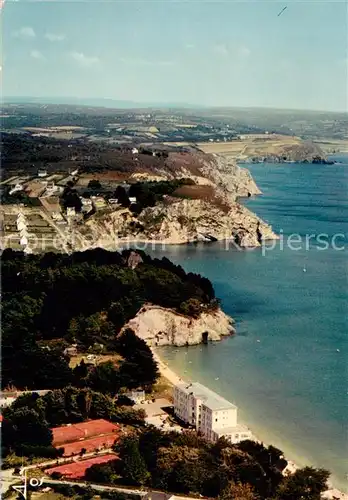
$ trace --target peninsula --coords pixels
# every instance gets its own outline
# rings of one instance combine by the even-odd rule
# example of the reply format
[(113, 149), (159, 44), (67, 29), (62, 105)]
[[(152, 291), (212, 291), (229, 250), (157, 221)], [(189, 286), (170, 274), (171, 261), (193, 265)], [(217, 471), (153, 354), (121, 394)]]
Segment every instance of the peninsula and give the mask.
[(96, 146), (84, 140), (75, 142), (33, 136), (5, 135), (3, 169), (5, 175), (1, 187), (3, 193), (1, 211), (3, 226), (2, 242), (4, 248), (22, 249), (25, 253), (51, 251), (77, 251), (100, 247), (112, 250), (116, 249), (123, 243), (132, 241), (171, 244), (205, 241), (228, 240), (241, 247), (257, 247), (264, 240), (277, 238), (271, 227), (241, 204), (240, 198), (261, 194), (248, 170), (238, 166), (235, 161), (216, 154), (207, 154), (195, 148), (158, 145), (143, 147), (114, 146), (106, 144)]

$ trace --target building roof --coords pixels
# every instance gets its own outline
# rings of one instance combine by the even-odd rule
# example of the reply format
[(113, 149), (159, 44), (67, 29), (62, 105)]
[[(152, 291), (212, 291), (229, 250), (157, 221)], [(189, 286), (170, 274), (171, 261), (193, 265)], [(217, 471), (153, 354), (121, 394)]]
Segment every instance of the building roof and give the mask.
[(110, 453), (105, 455), (99, 456), (76, 462), (61, 465), (45, 470), (46, 474), (50, 475), (54, 472), (59, 472), (65, 477), (73, 479), (78, 479), (84, 477), (87, 469), (91, 467), (92, 465), (106, 463), (113, 460), (115, 460), (119, 457), (114, 453)]
[(40, 201), (43, 206), (47, 211), (52, 212), (60, 212), (61, 210), (59, 199), (58, 197), (54, 196), (47, 196), (49, 197), (44, 197), (40, 198)]
[(246, 426), (241, 424), (236, 425), (238, 426), (222, 428), (214, 429), (213, 430), (214, 432), (220, 436), (238, 433), (251, 433), (250, 429)]
[(95, 437), (83, 440), (76, 441), (59, 446), (56, 448), (60, 447), (64, 448), (64, 452), (63, 456), (68, 456), (75, 455), (80, 453), (83, 448), (88, 453), (103, 448), (111, 448), (115, 442), (119, 440), (120, 435), (116, 433), (112, 433), (107, 435)]
[(118, 430), (119, 426), (112, 423), (106, 420), (102, 419), (98, 419), (96, 420), (92, 420), (76, 424), (52, 428), (53, 438), (53, 445), (55, 446), (62, 445), (66, 443), (76, 441), (80, 439), (97, 436), (103, 434), (109, 434)]
[(205, 406), (209, 407), (212, 411), (223, 409), (237, 409), (237, 407), (227, 400), (213, 391), (198, 382), (195, 382), (190, 384), (184, 383), (178, 384), (177, 387), (178, 387), (187, 394), (193, 394), (197, 398), (201, 399)]

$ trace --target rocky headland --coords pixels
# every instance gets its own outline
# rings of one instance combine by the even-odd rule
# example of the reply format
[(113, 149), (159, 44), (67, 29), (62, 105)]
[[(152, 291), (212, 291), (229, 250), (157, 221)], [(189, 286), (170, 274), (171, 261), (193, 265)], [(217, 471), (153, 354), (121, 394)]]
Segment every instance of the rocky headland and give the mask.
[(232, 318), (227, 315), (219, 308), (213, 311), (203, 311), (195, 318), (180, 314), (172, 309), (164, 308), (150, 304), (146, 304), (141, 309), (123, 328), (130, 328), (151, 347), (171, 345), (178, 346), (193, 345), (207, 342), (220, 340), (224, 337), (235, 333)]
[(147, 207), (136, 216), (129, 210), (121, 207), (91, 216), (83, 225), (76, 227), (75, 242), (82, 249), (100, 246), (106, 248), (114, 248), (125, 242), (133, 241), (169, 244), (180, 244), (203, 241), (229, 240), (241, 247), (257, 247), (264, 240), (277, 238), (271, 227), (240, 203), (239, 198), (262, 194), (248, 170), (240, 167), (233, 161), (219, 155), (211, 155), (197, 152), (170, 153), (164, 166), (155, 171), (141, 173), (142, 179), (152, 179), (155, 175), (157, 180), (170, 180), (182, 178), (191, 179), (195, 184), (191, 186), (185, 186), (173, 196), (165, 196), (161, 202), (152, 207)]

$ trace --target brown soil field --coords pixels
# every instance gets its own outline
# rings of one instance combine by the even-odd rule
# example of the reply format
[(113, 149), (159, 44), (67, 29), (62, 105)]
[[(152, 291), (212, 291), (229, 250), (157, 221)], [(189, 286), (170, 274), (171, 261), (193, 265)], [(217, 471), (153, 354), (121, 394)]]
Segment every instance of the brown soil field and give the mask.
[(210, 202), (227, 214), (228, 210), (229, 212), (230, 207), (219, 198), (216, 194), (214, 187), (210, 185), (195, 185), (191, 186), (187, 185), (179, 188), (173, 193), (174, 196), (179, 197), (185, 198), (196, 199)]
[(318, 145), (321, 149), (322, 148), (325, 153), (331, 153), (335, 151), (338, 152), (348, 152), (348, 139), (339, 140), (331, 139), (326, 140), (325, 139), (318, 141), (314, 141), (314, 143)]
[(176, 189), (173, 196), (183, 197), (187, 197), (193, 199), (209, 200), (215, 198), (215, 192), (213, 186), (209, 185), (185, 185)]
[(23, 130), (25, 130), (36, 133), (48, 133), (58, 131), (58, 132), (69, 131), (80, 130), (84, 130), (84, 127), (78, 126), (56, 126), (52, 127), (48, 127), (44, 128), (38, 127), (23, 127)]
[[(95, 362), (96, 364), (103, 363), (108, 361), (112, 361), (116, 364), (120, 362), (123, 358), (119, 355), (117, 354), (114, 354), (110, 355), (96, 355)], [(69, 363), (70, 368), (73, 368), (77, 366), (82, 360), (87, 363), (90, 362), (87, 358), (87, 354), (82, 355), (72, 356)]]
[(120, 172), (116, 171), (107, 171), (93, 174), (83, 174), (79, 179), (77, 186), (81, 186), (86, 187), (91, 180), (108, 181), (115, 181), (120, 182), (127, 181), (129, 177), (129, 173)]
[(249, 138), (234, 141), (214, 143), (210, 142), (206, 143), (198, 143), (197, 145), (202, 151), (206, 153), (227, 154), (231, 156), (256, 156), (270, 154), (277, 154), (277, 151), (284, 146), (301, 144), (301, 139), (290, 136), (275, 136), (267, 139), (253, 138)]

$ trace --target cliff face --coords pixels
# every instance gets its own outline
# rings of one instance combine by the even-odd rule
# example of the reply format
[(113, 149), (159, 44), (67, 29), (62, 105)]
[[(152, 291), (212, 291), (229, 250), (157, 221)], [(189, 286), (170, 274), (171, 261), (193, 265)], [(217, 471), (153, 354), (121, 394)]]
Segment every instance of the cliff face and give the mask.
[(139, 337), (146, 341), (149, 346), (159, 346), (172, 345), (176, 346), (193, 345), (202, 343), (205, 339), (214, 341), (221, 340), (222, 337), (235, 333), (233, 326), (233, 320), (220, 309), (215, 312), (204, 312), (196, 319), (181, 315), (172, 310), (148, 304), (143, 307), (132, 320), (127, 323), (123, 329), (132, 328)]
[[(104, 215), (102, 219), (90, 219), (76, 236), (75, 241), (80, 243), (82, 249), (100, 246), (106, 248), (116, 248), (120, 243), (129, 241), (148, 242), (154, 242), (166, 244), (181, 244), (190, 242), (228, 240), (240, 247), (255, 247), (260, 246), (261, 240), (273, 239), (277, 238), (270, 227), (249, 210), (236, 202), (230, 205), (228, 209), (219, 207), (202, 200), (168, 199), (156, 206), (145, 209), (135, 220), (127, 210), (118, 210)], [(82, 233), (89, 236), (84, 241)]]
[(161, 241), (174, 244), (198, 241), (209, 241), (231, 239), (239, 243), (243, 246), (258, 246), (260, 243), (257, 229), (259, 228), (262, 237), (269, 239), (274, 237), (271, 228), (261, 221), (250, 211), (238, 203), (234, 203), (227, 209), (216, 206), (202, 200), (171, 200), (167, 203), (164, 203), (145, 211), (139, 218), (140, 222), (154, 221), (154, 225), (150, 224), (145, 227), (144, 233), (147, 239)]
[(255, 147), (253, 151), (248, 153), (250, 160), (252, 159), (261, 161), (280, 162), (288, 161), (293, 162), (316, 163), (329, 163), (326, 155), (322, 149), (316, 144), (310, 141), (299, 141), (297, 143), (291, 144), (279, 144), (275, 146), (263, 149)]
[(234, 201), (239, 197), (243, 197), (261, 194), (261, 192), (254, 181), (250, 173), (247, 169), (239, 167), (234, 160), (225, 156), (216, 154), (207, 154), (200, 152), (181, 154), (174, 153), (170, 155), (167, 164), (170, 177), (185, 177), (190, 178), (199, 185), (210, 185), (214, 186), (217, 193), (220, 197)]
[(212, 159), (209, 161), (208, 159), (204, 160), (202, 170), (207, 177), (211, 178), (221, 193), (223, 197), (228, 196), (230, 200), (235, 200), (239, 197), (244, 197), (261, 194), (260, 190), (256, 184), (249, 171), (245, 168), (241, 168), (233, 161), (221, 155), (214, 154)]
[[(176, 153), (170, 156), (165, 170), (157, 173), (168, 179), (185, 177), (193, 179), (196, 185), (183, 189), (182, 196), (166, 197), (154, 207), (147, 207), (137, 216), (132, 215), (129, 210), (120, 208), (91, 217), (84, 225), (77, 228), (76, 241), (82, 249), (98, 246), (106, 248), (114, 248), (123, 242), (131, 241), (146, 242), (155, 242), (167, 244), (178, 244), (201, 241), (229, 240), (240, 247), (259, 247), (262, 240), (278, 238), (269, 226), (237, 201), (238, 197), (261, 194), (248, 170), (239, 167), (234, 163), (221, 156), (198, 153), (191, 154), (187, 153), (181, 154)], [(88, 236), (88, 240), (84, 236)]]

